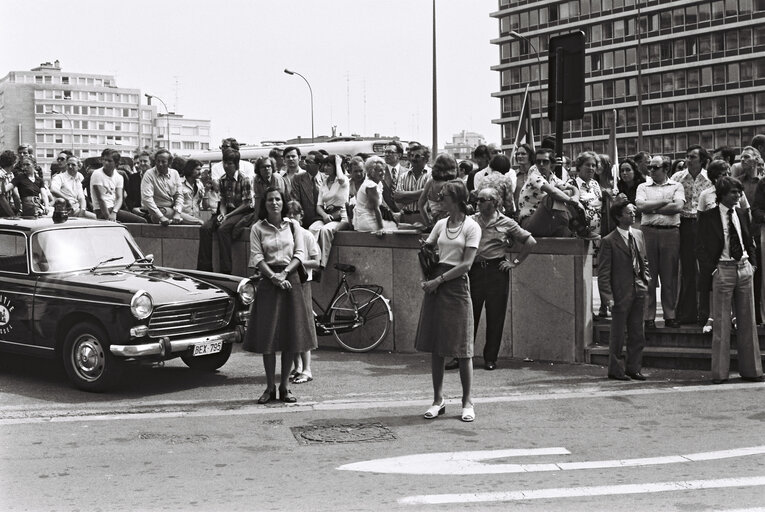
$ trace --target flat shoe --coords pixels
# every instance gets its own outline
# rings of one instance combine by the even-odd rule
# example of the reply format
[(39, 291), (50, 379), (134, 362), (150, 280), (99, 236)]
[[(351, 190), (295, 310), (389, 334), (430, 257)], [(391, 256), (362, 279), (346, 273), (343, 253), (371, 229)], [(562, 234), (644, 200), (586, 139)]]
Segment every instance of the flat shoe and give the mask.
[(468, 407), (463, 407), (462, 411), (461, 420), (464, 422), (473, 422), (475, 418), (475, 415), (474, 408), (472, 405)]
[(290, 390), (280, 390), (280, 400), (284, 403), (293, 403), (297, 402), (297, 398), (292, 394)]
[(270, 391), (266, 390), (260, 397), (257, 401), (257, 403), (262, 405), (270, 402), (276, 400), (276, 391), (275, 389)]
[(433, 419), (444, 414), (445, 414), (445, 402), (442, 398), (442, 402), (438, 405), (434, 405), (427, 409), (426, 413), (424, 415), (424, 419)]
[(313, 380), (312, 375), (304, 372), (299, 374), (291, 381), (295, 384), (300, 384), (309, 382)]

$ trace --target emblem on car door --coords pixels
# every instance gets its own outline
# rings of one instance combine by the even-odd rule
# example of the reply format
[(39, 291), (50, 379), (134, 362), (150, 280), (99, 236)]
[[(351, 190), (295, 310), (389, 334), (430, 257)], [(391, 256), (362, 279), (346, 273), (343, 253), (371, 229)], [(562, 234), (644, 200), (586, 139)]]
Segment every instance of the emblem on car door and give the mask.
[(0, 334), (6, 334), (12, 330), (12, 325), (10, 324), (11, 314), (14, 309), (14, 307), (11, 302), (8, 298), (0, 294)]

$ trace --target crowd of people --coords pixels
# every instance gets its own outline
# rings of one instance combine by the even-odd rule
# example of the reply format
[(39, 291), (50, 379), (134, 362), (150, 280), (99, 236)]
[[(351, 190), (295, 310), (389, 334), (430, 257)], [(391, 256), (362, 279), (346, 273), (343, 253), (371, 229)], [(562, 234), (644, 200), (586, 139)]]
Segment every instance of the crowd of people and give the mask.
[[(555, 140), (547, 137), (538, 148), (524, 143), (508, 155), (492, 144), (477, 146), (472, 159), (458, 162), (449, 154), (438, 154), (432, 161), (429, 148), (416, 142), (389, 141), (383, 155), (334, 155), (318, 150), (302, 155), (299, 146), (279, 147), (253, 162), (242, 160), (236, 139), (222, 140), (220, 161), (204, 172), (202, 161), (179, 159), (164, 149), (136, 154), (128, 166), (118, 150), (104, 149), (98, 168), (84, 169), (80, 159), (66, 151), (60, 153), (47, 181), (27, 145), (0, 154), (0, 215), (50, 216), (54, 203), (72, 216), (141, 223), (200, 225), (197, 270), (213, 271), (213, 238), (218, 238), (220, 273), (232, 272), (231, 246), (248, 230), (251, 244), (250, 265), (260, 276), (259, 298), (244, 348), (263, 354), (268, 386), (258, 402), (277, 400), (275, 353), (282, 352), (279, 400), (295, 401), (287, 383), (311, 381), (310, 352), (316, 345), (308, 280), (320, 280), (337, 231), (350, 230), (378, 233), (414, 229), (428, 234), (424, 243), (441, 254), (437, 271), (420, 283), (425, 293), (415, 346), (432, 354), (434, 401), (424, 417), (433, 419), (443, 413), (443, 370), (459, 368), (463, 387), (463, 421), (475, 419), (471, 395), (473, 340), (483, 308), (487, 313), (487, 335), (483, 357), (486, 370), (496, 368), (508, 295), (509, 271), (523, 261), (539, 237), (578, 237), (594, 242), (601, 304), (596, 316), (612, 318), (610, 378), (644, 380), (640, 367), (645, 329), (656, 329), (656, 289), (659, 284), (665, 329), (693, 323), (712, 336), (713, 382), (727, 381), (731, 324), (738, 328), (739, 368), (744, 379), (763, 379), (756, 326), (765, 322), (765, 288), (762, 283), (765, 207), (765, 135), (758, 135), (737, 154), (726, 146), (712, 151), (697, 145), (687, 148), (685, 158), (675, 160), (642, 152), (613, 163), (608, 156), (585, 151), (573, 158), (555, 158)], [(626, 366), (620, 362), (623, 344), (627, 345)], [(202, 210), (212, 210), (208, 220), (202, 221)]]

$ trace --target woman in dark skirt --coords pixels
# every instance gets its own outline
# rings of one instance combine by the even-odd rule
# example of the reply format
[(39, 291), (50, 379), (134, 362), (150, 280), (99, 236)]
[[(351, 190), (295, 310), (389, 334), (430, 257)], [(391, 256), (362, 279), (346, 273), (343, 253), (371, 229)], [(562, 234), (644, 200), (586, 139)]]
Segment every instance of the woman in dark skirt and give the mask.
[(449, 216), (436, 223), (426, 242), (431, 245), (437, 245), (440, 262), (433, 276), (420, 284), (425, 292), (422, 305), (415, 343), (416, 350), (432, 353), (431, 365), (434, 394), (433, 404), (423, 416), (427, 419), (433, 419), (445, 413), (445, 404), (443, 393), (444, 358), (458, 358), (462, 391), (462, 420), (468, 422), (473, 421), (475, 417), (471, 393), (473, 369), (472, 363), (474, 334), (472, 305), (467, 274), (473, 263), (481, 237), (481, 229), (477, 222), (466, 215), (468, 194), (465, 184), (459, 179), (445, 183), (438, 196)]
[(310, 303), (306, 302), (297, 269), (305, 257), (304, 244), (296, 225), (287, 217), (286, 199), (279, 188), (268, 188), (260, 206), (259, 221), (252, 225), (250, 241), (251, 247), (250, 266), (258, 269), (262, 278), (258, 284), (256, 301), (253, 305), (243, 346), (245, 350), (262, 354), (266, 374), (267, 388), (257, 402), (261, 405), (277, 399), (275, 380), (276, 352), (281, 352), (281, 370), (279, 390), (279, 398), (282, 402), (293, 403), (297, 401), (288, 388), (288, 380), (294, 354), (317, 349), (317, 341)]

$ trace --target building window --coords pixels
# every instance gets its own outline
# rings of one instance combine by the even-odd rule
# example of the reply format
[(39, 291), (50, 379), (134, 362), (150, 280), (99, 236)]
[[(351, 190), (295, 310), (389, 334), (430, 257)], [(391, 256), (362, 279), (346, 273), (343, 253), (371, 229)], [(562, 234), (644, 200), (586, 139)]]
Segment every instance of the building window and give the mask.
[(180, 142), (172, 141), (174, 142), (171, 142), (172, 149), (181, 149), (181, 146)]
[(40, 84), (44, 83), (43, 82), (43, 77), (41, 75), (37, 75), (36, 77), (35, 75), (35, 83)]
[(196, 143), (192, 141), (183, 141), (182, 146), (183, 144), (183, 149), (188, 150), (192, 150), (196, 149)]

